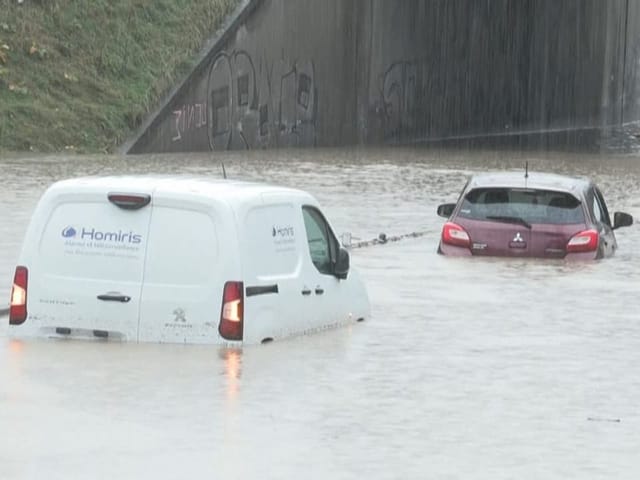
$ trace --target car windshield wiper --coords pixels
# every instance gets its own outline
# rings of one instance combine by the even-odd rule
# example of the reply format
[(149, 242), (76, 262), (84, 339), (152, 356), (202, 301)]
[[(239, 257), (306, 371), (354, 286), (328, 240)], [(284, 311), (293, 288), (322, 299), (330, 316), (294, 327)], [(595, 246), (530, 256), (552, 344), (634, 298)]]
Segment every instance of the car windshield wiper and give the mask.
[(532, 228), (530, 223), (520, 217), (510, 216), (486, 216), (486, 218), (490, 220), (494, 220), (507, 223), (511, 223), (518, 224), (522, 225), (528, 229)]

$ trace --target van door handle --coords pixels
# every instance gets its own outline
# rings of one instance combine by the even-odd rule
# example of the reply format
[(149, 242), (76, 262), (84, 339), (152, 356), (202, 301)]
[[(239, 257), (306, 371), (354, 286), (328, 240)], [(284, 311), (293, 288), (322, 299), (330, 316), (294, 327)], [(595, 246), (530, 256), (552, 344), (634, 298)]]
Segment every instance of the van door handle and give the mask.
[(323, 289), (319, 286), (318, 285), (315, 289), (315, 294), (318, 295), (322, 295), (324, 293), (324, 289)]
[(125, 303), (129, 302), (131, 299), (131, 297), (125, 295), (115, 294), (102, 294), (97, 296), (98, 299), (104, 301), (116, 301), (120, 302)]
[(301, 291), (302, 295), (307, 296), (311, 294), (311, 290), (306, 288), (305, 288)]
[(258, 295), (268, 294), (275, 293), (275, 294), (279, 293), (278, 287), (277, 283), (272, 285), (260, 286), (246, 286), (246, 296), (248, 297)]

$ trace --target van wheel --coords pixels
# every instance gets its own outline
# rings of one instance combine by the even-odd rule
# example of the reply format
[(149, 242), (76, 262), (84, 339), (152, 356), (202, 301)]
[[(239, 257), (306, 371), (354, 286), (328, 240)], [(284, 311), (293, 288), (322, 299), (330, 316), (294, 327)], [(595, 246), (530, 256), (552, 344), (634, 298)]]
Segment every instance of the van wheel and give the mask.
[(262, 338), (261, 344), (264, 344), (269, 343), (273, 341), (273, 338), (271, 337), (267, 337), (263, 339)]

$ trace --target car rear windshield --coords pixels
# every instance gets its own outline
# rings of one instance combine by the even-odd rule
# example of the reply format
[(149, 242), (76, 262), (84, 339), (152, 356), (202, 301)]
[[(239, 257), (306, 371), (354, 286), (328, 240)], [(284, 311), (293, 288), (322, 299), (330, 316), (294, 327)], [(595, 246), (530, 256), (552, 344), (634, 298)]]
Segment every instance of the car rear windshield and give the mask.
[(491, 221), (506, 217), (520, 219), (530, 223), (561, 224), (577, 224), (584, 223), (584, 214), (581, 202), (571, 193), (546, 190), (506, 188), (477, 188), (468, 192), (464, 198), (458, 216), (471, 219)]

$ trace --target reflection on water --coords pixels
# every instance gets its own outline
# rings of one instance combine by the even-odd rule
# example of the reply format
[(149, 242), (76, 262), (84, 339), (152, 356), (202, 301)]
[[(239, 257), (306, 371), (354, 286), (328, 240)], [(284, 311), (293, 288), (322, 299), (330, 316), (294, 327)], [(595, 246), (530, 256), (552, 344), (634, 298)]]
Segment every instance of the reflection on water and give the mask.
[(227, 398), (232, 402), (237, 396), (239, 391), (239, 387), (241, 372), (242, 350), (234, 348), (226, 348), (220, 350), (220, 356), (224, 361), (224, 371), (227, 383)]
[[(75, 175), (153, 172), (222, 175), (217, 158), (223, 158), (230, 178), (266, 181), (306, 189), (318, 197), (337, 231), (365, 239), (421, 231), (425, 236), (352, 251), (352, 262), (367, 282), (372, 302), (372, 321), (322, 334), (236, 350), (197, 346), (35, 341), (16, 342), (0, 336), (0, 472), (1, 479), (136, 478), (368, 478), (635, 478), (640, 470), (640, 417), (638, 413), (640, 356), (639, 289), (640, 281), (640, 225), (617, 230), (619, 249), (614, 258), (592, 263), (481, 258), (463, 259), (441, 257), (435, 253), (443, 220), (434, 214), (438, 204), (455, 200), (469, 173), (490, 169), (523, 168), (527, 160), (530, 169), (592, 176), (602, 188), (611, 210), (625, 210), (640, 219), (640, 158), (505, 152), (395, 150), (266, 151), (197, 156), (1, 158), (3, 178), (0, 207), (3, 236), (0, 240), (0, 295), (7, 298), (20, 243), (35, 202), (50, 182)], [(596, 422), (589, 418), (620, 419), (616, 422)]]

